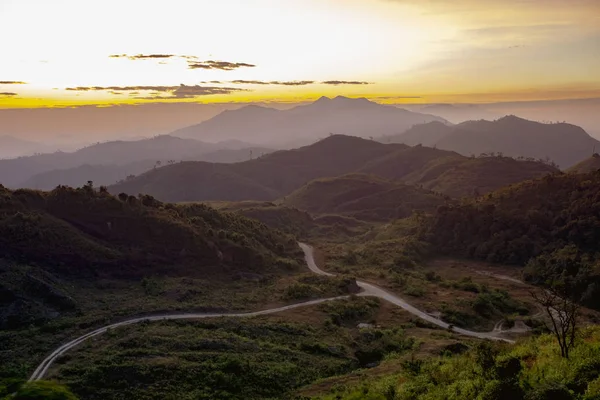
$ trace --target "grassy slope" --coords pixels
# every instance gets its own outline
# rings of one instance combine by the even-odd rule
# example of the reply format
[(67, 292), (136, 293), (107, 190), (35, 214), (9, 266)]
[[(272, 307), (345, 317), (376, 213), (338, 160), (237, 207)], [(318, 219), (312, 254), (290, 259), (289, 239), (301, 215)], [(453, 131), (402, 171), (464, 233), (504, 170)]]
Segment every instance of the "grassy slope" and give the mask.
[(234, 201), (247, 200), (273, 200), (290, 192), (313, 179), (328, 176), (335, 176), (353, 171), (369, 160), (382, 156), (396, 149), (399, 145), (383, 145), (379, 143), (354, 137), (335, 135), (315, 144), (292, 150), (274, 152), (256, 159), (236, 164), (214, 164), (195, 162), (180, 163), (151, 171), (127, 182), (109, 187), (112, 193), (126, 192), (131, 193), (148, 193), (162, 200), (173, 201), (224, 200)]
[(582, 161), (567, 169), (567, 172), (572, 173), (587, 173), (596, 171), (600, 169), (600, 156), (596, 152), (593, 156), (586, 159)]
[[(207, 399), (230, 399), (287, 398), (294, 389), (324, 377), (345, 373), (379, 360), (391, 352), (402, 353), (415, 347), (418, 343), (402, 329), (392, 314), (380, 319), (380, 303), (375, 299), (355, 298), (295, 311), (292, 315), (270, 316), (241, 320), (228, 318), (196, 321), (162, 322), (120, 328), (93, 339), (62, 358), (50, 374), (53, 378), (65, 383), (84, 399), (125, 398), (155, 399), (172, 398)], [(357, 323), (375, 321), (381, 324), (381, 328), (365, 331), (356, 330)]]
[(284, 204), (314, 213), (321, 214), (342, 214), (368, 220), (385, 220), (407, 217), (415, 210), (433, 211), (437, 206), (446, 203), (442, 197), (431, 192), (412, 186), (406, 185), (370, 175), (358, 174), (352, 174), (334, 178), (325, 178), (313, 181), (282, 199)]
[(600, 328), (594, 327), (583, 331), (570, 360), (561, 359), (554, 337), (545, 335), (522, 342), (515, 346), (496, 345), (495, 349), (476, 345), (464, 354), (454, 355), (448, 352), (441, 356), (427, 359), (414, 359), (398, 358), (387, 361), (388, 368), (394, 372), (382, 378), (374, 378), (367, 376), (360, 382), (345, 386), (341, 385), (331, 390), (332, 394), (324, 394), (314, 398), (350, 400), (359, 399), (374, 400), (399, 399), (429, 400), (454, 398), (468, 400), (539, 399), (592, 400), (600, 397)]

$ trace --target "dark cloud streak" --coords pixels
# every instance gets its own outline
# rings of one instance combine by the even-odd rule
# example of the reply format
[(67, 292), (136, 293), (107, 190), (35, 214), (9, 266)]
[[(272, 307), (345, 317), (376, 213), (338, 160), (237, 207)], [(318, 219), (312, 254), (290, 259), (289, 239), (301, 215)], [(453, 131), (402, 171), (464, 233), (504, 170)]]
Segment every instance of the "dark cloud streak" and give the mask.
[(11, 92), (0, 92), (0, 96), (10, 97), (13, 96), (17, 96), (17, 93)]
[[(309, 85), (319, 83), (315, 81), (271, 81), (249, 80), (234, 80), (229, 83), (236, 84), (259, 85), (275, 85), (294, 86), (298, 86)], [(328, 81), (320, 82), (321, 84), (330, 85), (367, 85), (372, 83), (360, 81), (345, 81), (335, 80), (333, 81)]]
[(244, 89), (227, 87), (202, 86), (198, 85), (189, 86), (182, 84), (178, 86), (114, 86), (102, 87), (98, 86), (88, 87), (76, 87), (66, 88), (66, 90), (73, 91), (106, 91), (112, 94), (118, 95), (126, 92), (130, 95), (134, 94), (138, 95), (141, 91), (152, 92), (150, 96), (134, 97), (138, 99), (178, 99), (193, 98), (199, 96), (203, 96), (221, 94), (230, 94), (236, 92), (245, 91)]
[(0, 85), (23, 85), (28, 83), (21, 81), (0, 81)]
[(358, 81), (347, 81), (335, 80), (331, 80), (329, 81), (325, 81), (321, 82), (322, 84), (329, 85), (367, 85), (371, 84), (370, 82)]
[(188, 61), (188, 69), (219, 70), (229, 71), (245, 67), (251, 68), (257, 65), (246, 63), (235, 63), (224, 61), (219, 61), (209, 60), (207, 61)]

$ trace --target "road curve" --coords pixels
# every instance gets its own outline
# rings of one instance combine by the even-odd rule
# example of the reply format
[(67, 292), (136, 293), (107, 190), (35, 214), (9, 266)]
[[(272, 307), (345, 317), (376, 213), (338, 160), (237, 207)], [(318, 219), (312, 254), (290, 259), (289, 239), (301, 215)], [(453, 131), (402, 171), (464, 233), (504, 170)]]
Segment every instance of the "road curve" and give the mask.
[[(369, 283), (357, 280), (357, 285), (363, 290), (358, 296), (365, 296), (378, 297), (402, 308), (412, 314), (426, 321), (445, 329), (451, 328), (449, 324), (433, 316), (414, 307), (401, 298), (379, 287)], [(513, 343), (515, 342), (509, 339), (497, 336), (501, 333), (498, 329), (490, 332), (476, 332), (452, 326), (452, 331), (463, 335), (485, 339), (503, 341)], [(307, 244), (298, 243), (304, 252), (306, 262), (310, 270), (318, 274), (328, 276), (334, 276), (333, 274), (325, 272), (318, 267), (315, 262), (313, 248)]]
[[(277, 313), (293, 309), (322, 303), (330, 301), (348, 298), (350, 296), (339, 296), (331, 298), (320, 299), (259, 311), (243, 313), (203, 313), (165, 314), (134, 318), (102, 327), (88, 333), (60, 346), (42, 361), (30, 377), (28, 381), (35, 381), (43, 379), (49, 369), (59, 357), (88, 339), (106, 332), (111, 329), (147, 321), (156, 321), (213, 318), (218, 317), (250, 317)], [(358, 296), (368, 296), (381, 298), (400, 307), (424, 320), (448, 330), (450, 325), (443, 321), (415, 308), (399, 297), (369, 283), (357, 281), (357, 285), (363, 290)], [(305, 259), (308, 267), (314, 273), (325, 276), (335, 276), (333, 274), (323, 271), (316, 265), (312, 247), (303, 243), (299, 243), (305, 255)], [(514, 344), (512, 340), (496, 336), (500, 332), (494, 331), (489, 333), (475, 332), (452, 326), (453, 331), (460, 334), (484, 339), (499, 340)]]

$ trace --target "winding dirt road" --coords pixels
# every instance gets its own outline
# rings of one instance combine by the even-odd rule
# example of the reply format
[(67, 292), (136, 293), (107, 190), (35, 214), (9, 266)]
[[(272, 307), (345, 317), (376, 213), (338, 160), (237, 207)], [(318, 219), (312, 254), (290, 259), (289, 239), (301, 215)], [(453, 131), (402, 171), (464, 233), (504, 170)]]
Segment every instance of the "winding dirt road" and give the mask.
[[(155, 321), (212, 318), (217, 317), (250, 317), (277, 313), (293, 309), (322, 303), (330, 301), (348, 298), (350, 296), (340, 296), (331, 298), (314, 300), (276, 308), (253, 312), (243, 313), (206, 313), (166, 314), (134, 318), (102, 327), (77, 338), (57, 348), (41, 362), (29, 379), (30, 382), (43, 379), (52, 365), (59, 357), (88, 339), (106, 332), (111, 329), (147, 321)], [(359, 295), (377, 297), (396, 305), (426, 321), (446, 329), (450, 328), (449, 324), (414, 307), (401, 298), (382, 289), (377, 286), (361, 281), (357, 281), (357, 285), (363, 290)], [(514, 341), (500, 336), (502, 332), (496, 329), (488, 333), (470, 331), (462, 328), (452, 327), (452, 331), (464, 335), (484, 339), (496, 340), (514, 343)], [(305, 255), (305, 259), (309, 269), (317, 274), (327, 276), (335, 276), (322, 270), (315, 264), (313, 248), (307, 244), (299, 243)]]

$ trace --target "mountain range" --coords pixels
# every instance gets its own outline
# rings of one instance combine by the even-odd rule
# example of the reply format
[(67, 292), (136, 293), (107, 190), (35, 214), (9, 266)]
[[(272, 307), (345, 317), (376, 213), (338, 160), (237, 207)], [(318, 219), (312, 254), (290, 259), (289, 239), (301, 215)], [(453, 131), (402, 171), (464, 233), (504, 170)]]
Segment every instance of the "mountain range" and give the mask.
[(56, 152), (12, 159), (0, 160), (0, 183), (8, 187), (26, 187), (38, 189), (51, 189), (60, 184), (74, 186), (80, 186), (92, 179), (98, 186), (111, 184), (130, 175), (135, 175), (150, 169), (156, 165), (171, 163), (183, 160), (204, 160), (212, 162), (239, 162), (271, 151), (273, 150), (234, 140), (215, 143), (208, 143), (166, 135), (161, 135), (153, 138), (131, 141), (114, 141), (95, 144), (73, 152)]
[(403, 143), (410, 145), (420, 144), (455, 151), (466, 156), (487, 153), (500, 153), (508, 156), (551, 160), (563, 168), (567, 168), (588, 157), (593, 153), (594, 149), (600, 148), (600, 141), (593, 138), (580, 127), (565, 123), (546, 124), (527, 120), (514, 116), (506, 116), (494, 121), (481, 120), (475, 121), (468, 121), (455, 125), (451, 125), (434, 122), (414, 126), (401, 134), (382, 138), (383, 142)]
[(339, 96), (332, 99), (325, 96), (310, 104), (302, 105), (286, 110), (281, 110), (253, 105), (234, 110), (228, 110), (202, 123), (171, 132), (176, 136), (211, 141), (231, 139), (250, 140), (255, 143), (274, 144), (280, 147), (293, 147), (299, 144), (306, 144), (333, 133), (364, 137), (370, 137), (395, 134), (403, 131), (416, 124), (434, 121), (447, 122), (442, 118), (432, 115), (413, 112), (395, 107), (375, 103), (363, 98), (353, 99)]
[(553, 167), (540, 162), (524, 162), (505, 157), (468, 158), (453, 152), (419, 146), (411, 147), (400, 144), (383, 144), (376, 141), (342, 135), (333, 135), (314, 144), (292, 150), (282, 150), (240, 163), (226, 164), (199, 162), (185, 162), (154, 169), (130, 180), (108, 187), (112, 193), (146, 193), (165, 201), (209, 201), (274, 200), (285, 196), (314, 179), (339, 176), (354, 172), (366, 173), (390, 179), (400, 180), (457, 197), (479, 193), (480, 194), (504, 185), (559, 171)]

